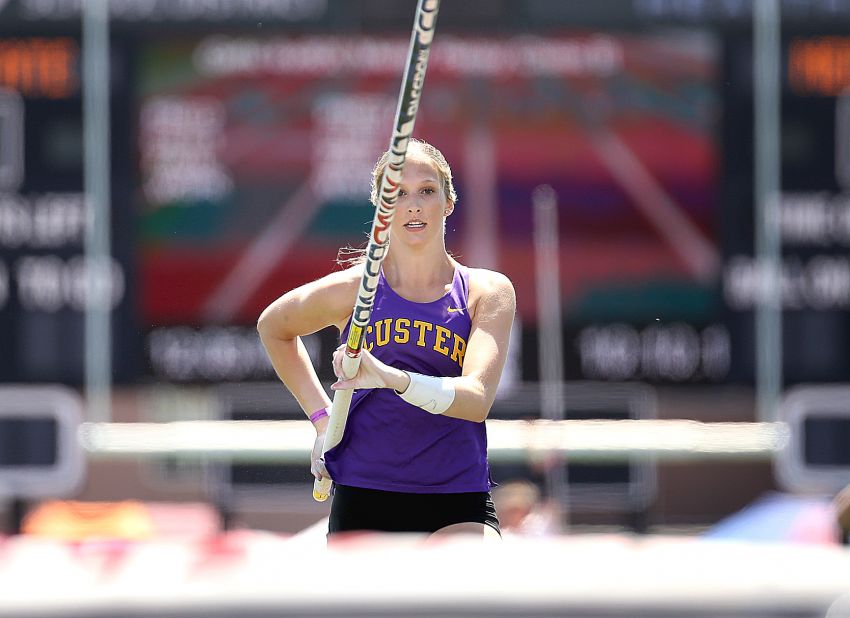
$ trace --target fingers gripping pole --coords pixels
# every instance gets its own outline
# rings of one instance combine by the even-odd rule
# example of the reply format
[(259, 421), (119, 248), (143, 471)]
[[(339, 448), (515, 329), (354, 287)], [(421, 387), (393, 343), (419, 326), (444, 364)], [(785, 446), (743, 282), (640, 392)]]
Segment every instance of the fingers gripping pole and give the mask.
[[(323, 445), (322, 458), (328, 450), (339, 444), (342, 438), (353, 394), (353, 389), (335, 390), (330, 413), (330, 417)], [(346, 378), (354, 377), (359, 369), (360, 361), (360, 351), (358, 347), (356, 356), (350, 354), (350, 350), (346, 349), (342, 361), (342, 372)], [(332, 483), (332, 478), (325, 477), (314, 481), (313, 496), (316, 501), (323, 502), (329, 497)], [(353, 324), (350, 330), (348, 349), (351, 345), (351, 334), (355, 326)]]
[[(353, 378), (359, 366), (364, 333), (370, 318), (382, 261), (389, 247), (390, 227), (394, 213), (408, 144), (413, 132), (435, 29), (440, 0), (418, 0), (405, 71), (400, 90), (393, 131), (389, 148), (390, 156), (379, 190), (379, 203), (376, 209), (366, 255), (364, 270), (353, 311), (343, 363), (343, 374)], [(351, 390), (335, 392), (323, 450), (323, 454), (338, 444), (342, 437), (349, 410), (352, 394)], [(330, 493), (331, 479), (324, 479), (315, 481), (313, 494), (316, 501), (325, 501)]]
[[(323, 449), (323, 454), (335, 446), (341, 441), (344, 430), (345, 421), (339, 422), (334, 422), (334, 418), (339, 419), (347, 416), (353, 394), (353, 390), (337, 390), (334, 395), (330, 413), (330, 419), (325, 437)], [(314, 480), (313, 496), (316, 501), (323, 502), (329, 497), (332, 482), (330, 478), (326, 477)]]

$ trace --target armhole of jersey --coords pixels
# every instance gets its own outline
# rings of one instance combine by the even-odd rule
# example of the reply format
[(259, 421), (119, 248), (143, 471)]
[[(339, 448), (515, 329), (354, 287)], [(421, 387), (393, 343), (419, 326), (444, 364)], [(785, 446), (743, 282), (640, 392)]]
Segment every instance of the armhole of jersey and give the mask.
[[(470, 307), (469, 301), (470, 295), (470, 280), (471, 276), (470, 269), (463, 265), (459, 264), (457, 266), (460, 282), (460, 290), (463, 296), (462, 300), (465, 307)], [(471, 322), (473, 317), (471, 307), (467, 314), (469, 318)]]
[(350, 327), (353, 316), (353, 312), (349, 314), (349, 315), (343, 327), (339, 332), (338, 337), (340, 343), (344, 343), (347, 338), (346, 332), (350, 330)]
[(458, 263), (458, 270), (460, 277), (460, 284), (463, 295), (464, 306), (467, 306), (469, 299), (469, 291), (470, 293), (469, 284), (470, 274), (468, 268)]

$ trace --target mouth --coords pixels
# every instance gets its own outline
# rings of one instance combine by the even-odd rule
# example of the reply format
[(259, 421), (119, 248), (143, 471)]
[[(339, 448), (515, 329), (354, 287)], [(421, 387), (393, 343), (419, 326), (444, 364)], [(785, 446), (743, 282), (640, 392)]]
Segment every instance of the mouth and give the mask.
[(407, 230), (413, 231), (417, 231), (421, 230), (425, 228), (427, 224), (421, 221), (417, 220), (413, 220), (403, 225)]

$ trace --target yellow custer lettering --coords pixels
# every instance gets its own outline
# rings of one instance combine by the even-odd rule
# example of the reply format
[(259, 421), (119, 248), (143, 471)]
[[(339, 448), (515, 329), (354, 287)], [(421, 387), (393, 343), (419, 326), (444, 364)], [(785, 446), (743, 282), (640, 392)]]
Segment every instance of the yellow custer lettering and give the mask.
[(447, 338), (451, 337), (452, 333), (449, 329), (439, 325), (436, 325), (436, 337), (433, 349), (445, 356), (449, 356), (449, 350), (445, 343)]
[(394, 328), (395, 332), (394, 339), (395, 343), (404, 344), (408, 342), (410, 337), (409, 327), (410, 329), (410, 320), (406, 318), (397, 318), (395, 321)]
[(463, 365), (463, 360), (465, 352), (466, 345), (466, 341), (462, 338), (455, 334), (454, 335), (454, 344), (453, 349), (451, 353), (451, 359), (456, 362), (462, 367)]
[(375, 323), (375, 342), (377, 346), (384, 346), (388, 344), (390, 340), (390, 335), (392, 319), (388, 318), (379, 321)]
[(425, 332), (433, 330), (433, 324), (424, 321), (418, 320), (414, 320), (413, 327), (419, 329), (419, 335), (417, 340), (416, 345), (420, 347), (426, 347), (425, 336)]

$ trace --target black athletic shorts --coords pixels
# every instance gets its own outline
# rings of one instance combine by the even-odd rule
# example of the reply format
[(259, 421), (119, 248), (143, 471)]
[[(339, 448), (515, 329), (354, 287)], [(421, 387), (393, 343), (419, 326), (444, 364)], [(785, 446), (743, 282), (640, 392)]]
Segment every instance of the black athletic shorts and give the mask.
[(352, 531), (410, 532), (432, 533), (446, 526), (459, 523), (474, 522), (485, 524), (500, 532), (499, 521), (489, 492), (452, 493), (446, 494), (433, 493), (421, 494), (374, 490), (334, 484), (333, 497), (329, 519), (329, 534)]

